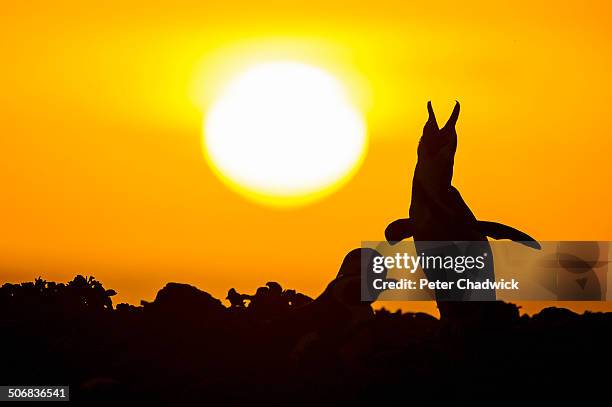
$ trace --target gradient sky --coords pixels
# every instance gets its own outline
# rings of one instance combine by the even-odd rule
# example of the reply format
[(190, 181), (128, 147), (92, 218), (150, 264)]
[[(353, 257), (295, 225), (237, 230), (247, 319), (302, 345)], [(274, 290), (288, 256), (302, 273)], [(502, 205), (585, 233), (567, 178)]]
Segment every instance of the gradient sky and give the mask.
[[(0, 16), (0, 122), (2, 133), (0, 140), (0, 282), (29, 280), (37, 276), (65, 282), (77, 273), (92, 275), (119, 292), (115, 302), (149, 300), (168, 281), (190, 282), (222, 299), (230, 286), (248, 293), (271, 279), (314, 296), (334, 277), (345, 254), (365, 240), (381, 240), (387, 222), (407, 214), (417, 142), (426, 118), (425, 102), (432, 99), (440, 121), (451, 111), (455, 99), (462, 101), (454, 183), (479, 218), (515, 225), (540, 240), (612, 240), (610, 151), (612, 146), (612, 13), (607, 2), (548, 2), (519, 1), (501, 5), (472, 1), (422, 2), (245, 2), (149, 2), (107, 1), (96, 6), (75, 2), (6, 3)], [(347, 84), (353, 100), (366, 115), (370, 145), (364, 164), (349, 183), (329, 197), (306, 207), (281, 209), (257, 205), (232, 192), (213, 175), (201, 153), (202, 118), (222, 85), (232, 74), (253, 63), (272, 59), (298, 60), (327, 69)], [(612, 309), (606, 303), (587, 305), (595, 309)], [(404, 309), (417, 308), (423, 304), (407, 304)]]

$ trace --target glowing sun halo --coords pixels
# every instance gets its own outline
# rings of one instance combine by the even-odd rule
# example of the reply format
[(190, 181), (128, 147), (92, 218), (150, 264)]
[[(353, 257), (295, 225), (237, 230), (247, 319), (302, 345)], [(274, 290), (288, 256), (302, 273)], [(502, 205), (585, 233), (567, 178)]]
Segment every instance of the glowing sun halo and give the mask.
[(360, 114), (351, 104), (340, 82), (324, 70), (297, 62), (270, 62), (253, 66), (232, 80), (224, 90), (207, 114), (204, 132), (204, 145), (206, 157), (216, 174), (234, 189), (252, 198), (274, 204), (293, 204), (311, 200), (327, 193), (351, 177), (362, 160), (366, 145), (366, 135), (364, 122)]

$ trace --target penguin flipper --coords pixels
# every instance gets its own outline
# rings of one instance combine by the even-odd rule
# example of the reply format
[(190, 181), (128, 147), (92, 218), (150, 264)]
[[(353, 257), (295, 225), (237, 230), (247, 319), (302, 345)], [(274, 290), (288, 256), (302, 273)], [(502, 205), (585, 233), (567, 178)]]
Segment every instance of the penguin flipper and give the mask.
[(393, 245), (402, 240), (406, 238), (410, 237), (414, 235), (414, 226), (412, 220), (408, 218), (402, 218), (394, 221), (387, 226), (385, 230), (385, 238), (389, 244)]
[(481, 221), (477, 221), (477, 227), (479, 231), (485, 235), (497, 240), (500, 239), (508, 239), (522, 244), (535, 249), (540, 250), (541, 248), (540, 244), (534, 239), (525, 233), (506, 225), (497, 222)]

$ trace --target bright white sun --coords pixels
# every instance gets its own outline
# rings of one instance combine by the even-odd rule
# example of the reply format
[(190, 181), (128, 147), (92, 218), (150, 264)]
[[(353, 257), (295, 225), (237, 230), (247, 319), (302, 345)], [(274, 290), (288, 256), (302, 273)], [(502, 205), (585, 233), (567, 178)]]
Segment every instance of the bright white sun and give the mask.
[(326, 71), (312, 66), (294, 62), (270, 62), (253, 66), (232, 80), (211, 108), (206, 118), (204, 137), (205, 154), (213, 169), (228, 185), (250, 197), (273, 204), (293, 204), (310, 200), (330, 192), (349, 178), (353, 174), (363, 158), (366, 145), (366, 135), (364, 122), (360, 114), (351, 104), (341, 83)]

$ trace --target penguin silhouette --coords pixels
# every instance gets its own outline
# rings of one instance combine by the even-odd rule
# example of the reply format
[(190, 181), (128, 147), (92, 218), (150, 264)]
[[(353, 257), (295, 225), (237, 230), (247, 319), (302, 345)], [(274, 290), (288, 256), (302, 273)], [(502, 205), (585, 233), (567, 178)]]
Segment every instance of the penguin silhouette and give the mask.
[[(430, 268), (423, 270), (429, 280), (448, 281), (455, 281), (460, 278), (482, 281), (487, 279), (494, 280), (493, 257), (487, 237), (495, 239), (509, 239), (539, 250), (541, 246), (530, 236), (514, 228), (500, 223), (478, 220), (463, 199), (460, 193), (452, 184), (454, 161), (457, 145), (457, 135), (455, 127), (460, 111), (460, 105), (457, 101), (451, 115), (444, 127), (439, 128), (431, 103), (427, 102), (428, 116), (417, 150), (418, 158), (413, 177), (409, 218), (399, 219), (389, 224), (385, 231), (386, 240), (392, 244), (413, 236), (418, 254), (450, 256), (463, 255), (485, 255), (485, 269), (461, 274), (441, 268)], [(473, 291), (456, 289), (457, 284), (453, 284), (454, 288), (450, 290), (436, 290), (436, 298), (443, 319), (449, 307), (443, 304), (444, 301), (489, 300), (496, 300), (495, 290), (483, 290)]]

